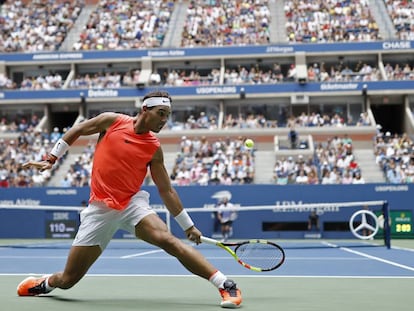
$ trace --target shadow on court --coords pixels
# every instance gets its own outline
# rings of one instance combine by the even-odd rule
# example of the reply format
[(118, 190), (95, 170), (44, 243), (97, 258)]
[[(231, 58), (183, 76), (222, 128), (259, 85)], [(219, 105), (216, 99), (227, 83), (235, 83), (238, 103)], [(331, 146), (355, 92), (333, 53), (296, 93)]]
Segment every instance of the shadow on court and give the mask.
[[(8, 311), (35, 311), (39, 310), (82, 311), (98, 310), (102, 311), (143, 310), (170, 310), (174, 311), (183, 310), (220, 310), (219, 304), (220, 298), (216, 289), (207, 282), (195, 277), (101, 276), (87, 276), (75, 287), (67, 291), (59, 290), (54, 291), (53, 295), (40, 297), (16, 297), (15, 289), (22, 276), (4, 276), (0, 277), (0, 298), (2, 302), (1, 310)], [(242, 289), (244, 301), (242, 310), (262, 311), (273, 310), (305, 311), (332, 311), (367, 310), (386, 311), (406, 308), (414, 289), (413, 278), (353, 278), (283, 277), (252, 277), (234, 276)]]

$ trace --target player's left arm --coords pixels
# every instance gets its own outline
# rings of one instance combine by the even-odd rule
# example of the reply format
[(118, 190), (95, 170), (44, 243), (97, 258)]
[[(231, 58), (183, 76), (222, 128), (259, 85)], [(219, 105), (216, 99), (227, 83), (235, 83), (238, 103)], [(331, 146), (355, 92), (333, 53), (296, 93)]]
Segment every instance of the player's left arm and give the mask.
[(23, 164), (23, 168), (27, 168), (32, 167), (36, 168), (42, 171), (52, 168), (57, 159), (62, 156), (77, 139), (81, 136), (90, 135), (103, 132), (115, 121), (118, 116), (118, 113), (109, 112), (105, 112), (93, 118), (89, 119), (77, 124), (72, 127), (58, 140), (53, 148), (49, 153), (46, 160), (40, 161), (30, 161)]
[(178, 194), (171, 184), (170, 178), (164, 164), (164, 155), (161, 147), (159, 147), (152, 159), (149, 165), (152, 179), (157, 187), (161, 198), (169, 211), (177, 221), (186, 233), (187, 237), (194, 242), (200, 243), (201, 232), (194, 226), (190, 217), (185, 210)]

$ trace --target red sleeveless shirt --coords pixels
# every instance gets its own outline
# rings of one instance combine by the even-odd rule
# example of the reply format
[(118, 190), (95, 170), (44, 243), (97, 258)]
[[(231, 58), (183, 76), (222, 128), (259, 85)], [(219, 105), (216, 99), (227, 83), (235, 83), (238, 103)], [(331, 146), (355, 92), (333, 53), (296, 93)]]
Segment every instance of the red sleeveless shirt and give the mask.
[(136, 134), (134, 130), (134, 118), (121, 114), (109, 128), (97, 144), (94, 156), (91, 181), (91, 189), (90, 202), (95, 201), (104, 202), (108, 207), (119, 210), (125, 209), (133, 195), (139, 191), (146, 176), (149, 162), (160, 145), (158, 138), (150, 132), (145, 134)]

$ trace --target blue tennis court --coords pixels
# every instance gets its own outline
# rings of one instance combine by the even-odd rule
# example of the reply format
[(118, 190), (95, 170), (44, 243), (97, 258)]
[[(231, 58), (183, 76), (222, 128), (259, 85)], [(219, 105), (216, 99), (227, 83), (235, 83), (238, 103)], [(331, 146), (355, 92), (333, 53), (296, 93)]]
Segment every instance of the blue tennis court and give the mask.
[[(265, 276), (364, 276), (368, 277), (381, 276), (387, 277), (398, 276), (414, 276), (414, 250), (407, 248), (396, 248), (388, 249), (380, 244), (347, 240), (345, 241), (283, 241), (278, 243), (286, 250), (286, 261), (283, 266), (275, 271), (264, 273)], [(116, 240), (111, 242), (109, 246), (90, 270), (89, 274), (101, 274), (176, 275), (191, 275), (175, 259), (159, 249), (143, 242), (132, 240)], [(61, 270), (64, 265), (71, 241), (50, 242), (12, 243), (0, 248), (0, 273), (7, 274), (46, 274)], [(220, 269), (231, 275), (251, 275), (258, 276), (257, 272), (250, 271), (237, 264), (228, 253), (216, 247), (208, 245), (199, 245), (195, 247)]]

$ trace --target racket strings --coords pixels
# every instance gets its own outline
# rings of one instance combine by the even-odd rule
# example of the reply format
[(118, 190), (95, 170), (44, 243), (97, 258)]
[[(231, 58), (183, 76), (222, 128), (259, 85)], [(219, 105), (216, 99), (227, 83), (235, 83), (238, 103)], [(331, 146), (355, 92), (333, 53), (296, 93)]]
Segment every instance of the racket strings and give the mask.
[(279, 265), (283, 257), (282, 251), (274, 245), (265, 243), (247, 243), (239, 246), (236, 250), (236, 254), (240, 260), (252, 266), (257, 267), (263, 269), (271, 269)]

